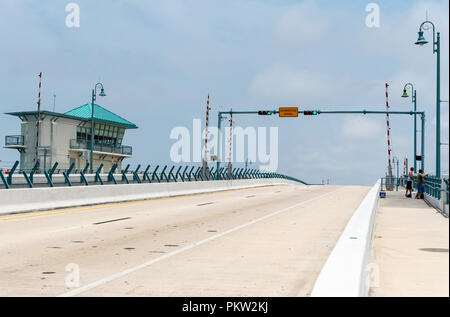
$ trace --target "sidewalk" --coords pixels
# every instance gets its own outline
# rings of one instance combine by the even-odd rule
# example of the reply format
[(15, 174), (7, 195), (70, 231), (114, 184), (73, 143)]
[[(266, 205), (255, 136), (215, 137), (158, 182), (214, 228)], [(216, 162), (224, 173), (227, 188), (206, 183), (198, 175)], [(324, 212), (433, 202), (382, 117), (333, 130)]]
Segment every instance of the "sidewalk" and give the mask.
[[(449, 220), (423, 201), (404, 197), (404, 189), (397, 192), (387, 192), (387, 197), (380, 200), (373, 246), (374, 251), (372, 263), (376, 264), (372, 267), (379, 270), (378, 281), (378, 287), (371, 287), (369, 296), (449, 296)], [(376, 272), (373, 276), (375, 282), (377, 278)]]

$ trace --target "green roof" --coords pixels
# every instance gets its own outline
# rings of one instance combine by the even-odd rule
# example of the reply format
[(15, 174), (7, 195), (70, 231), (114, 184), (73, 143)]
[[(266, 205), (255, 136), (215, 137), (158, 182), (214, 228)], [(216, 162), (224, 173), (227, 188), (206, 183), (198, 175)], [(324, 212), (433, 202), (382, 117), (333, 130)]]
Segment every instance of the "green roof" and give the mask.
[[(137, 128), (137, 126), (129, 121), (94, 103), (94, 121), (99, 122), (120, 126), (128, 128)], [(91, 110), (92, 108), (91, 103), (86, 104), (71, 110), (65, 113), (65, 115), (87, 119), (91, 119)]]

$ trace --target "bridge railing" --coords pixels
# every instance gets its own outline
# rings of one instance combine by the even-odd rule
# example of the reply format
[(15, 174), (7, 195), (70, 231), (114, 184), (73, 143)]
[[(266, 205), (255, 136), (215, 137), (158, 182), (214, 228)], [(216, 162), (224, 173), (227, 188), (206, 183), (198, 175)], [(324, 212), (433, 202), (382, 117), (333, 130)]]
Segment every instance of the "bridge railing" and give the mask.
[[(431, 175), (424, 178), (424, 193), (438, 200), (442, 198), (445, 204), (449, 204), (449, 181), (448, 177), (438, 177)], [(414, 189), (417, 189), (418, 182), (417, 181), (417, 176), (414, 176), (414, 181), (413, 185)]]
[(40, 169), (38, 161), (32, 169), (24, 170), (18, 170), (19, 161), (16, 161), (12, 168), (5, 172), (0, 169), (0, 187), (5, 189), (14, 188), (27, 187), (31, 188), (36, 187), (72, 186), (79, 185), (83, 186), (111, 184), (150, 183), (179, 182), (205, 181), (251, 179), (276, 178), (289, 180), (307, 185), (307, 183), (293, 177), (273, 172), (268, 172), (255, 169), (239, 168), (235, 168), (230, 172), (227, 168), (222, 168), (217, 172), (213, 168), (205, 170), (198, 166), (178, 165), (155, 165), (157, 166), (146, 165), (145, 168), (138, 165), (135, 169), (131, 170), (128, 164), (126, 168), (119, 171), (115, 163), (108, 172), (103, 171), (103, 163), (92, 174), (88, 174), (89, 167), (89, 163), (82, 169), (75, 169), (75, 163), (66, 169), (58, 169), (58, 165), (57, 161), (50, 169)]
[[(447, 214), (448, 214), (449, 196), (449, 179), (448, 175), (443, 176), (439, 178), (435, 176), (429, 175), (424, 178), (424, 199), (432, 205)], [(394, 186), (398, 192), (398, 187), (405, 187), (408, 179), (407, 175), (398, 178), (394, 177), (383, 177), (381, 180), (381, 190), (394, 190)], [(416, 191), (418, 187), (417, 176), (414, 176), (413, 187)]]
[(397, 192), (400, 186), (401, 187), (407, 186), (406, 185), (406, 176), (401, 176), (403, 177), (382, 177), (381, 180), (381, 190), (387, 190), (391, 191), (395, 189)]
[(449, 178), (444, 178), (444, 186), (445, 186), (444, 190), (445, 200), (445, 204), (447, 204), (448, 205), (450, 201), (449, 198)]

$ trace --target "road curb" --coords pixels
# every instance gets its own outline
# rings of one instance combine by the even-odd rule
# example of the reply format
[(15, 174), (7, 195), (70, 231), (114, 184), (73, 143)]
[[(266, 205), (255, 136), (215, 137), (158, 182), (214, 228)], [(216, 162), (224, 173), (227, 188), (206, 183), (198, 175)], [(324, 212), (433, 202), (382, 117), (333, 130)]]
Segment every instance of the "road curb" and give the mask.
[(359, 297), (368, 296), (370, 276), (373, 236), (375, 229), (375, 223), (381, 184), (379, 179), (366, 196), (349, 221), (346, 226), (336, 245), (328, 258), (319, 275), (316, 281), (311, 294), (312, 297)]
[(19, 213), (98, 204), (152, 199), (187, 195), (232, 190), (273, 185), (290, 184), (294, 184), (294, 182), (283, 179), (248, 179), (243, 180), (201, 181), (191, 182), (136, 184), (112, 185), (95, 185), (87, 187), (82, 186), (45, 188), (9, 189), (0, 190), (0, 215)]

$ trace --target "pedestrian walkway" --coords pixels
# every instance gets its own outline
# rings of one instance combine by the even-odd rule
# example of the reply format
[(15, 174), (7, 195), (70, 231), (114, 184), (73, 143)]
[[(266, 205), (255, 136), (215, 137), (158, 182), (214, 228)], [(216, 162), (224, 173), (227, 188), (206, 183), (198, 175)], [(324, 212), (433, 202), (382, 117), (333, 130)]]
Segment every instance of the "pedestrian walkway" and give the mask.
[(380, 203), (376, 221), (376, 226), (374, 238), (373, 271), (373, 282), (378, 283), (378, 287), (374, 284), (370, 290), (369, 296), (449, 296), (449, 220), (424, 201), (404, 197), (404, 191), (387, 192), (386, 199), (380, 199)]

